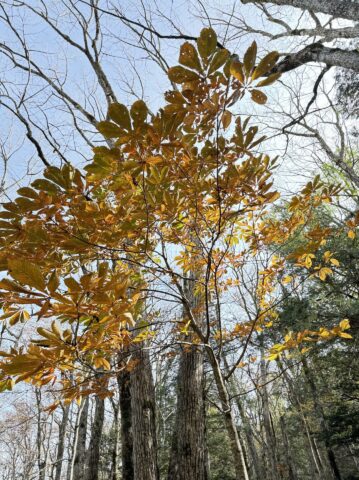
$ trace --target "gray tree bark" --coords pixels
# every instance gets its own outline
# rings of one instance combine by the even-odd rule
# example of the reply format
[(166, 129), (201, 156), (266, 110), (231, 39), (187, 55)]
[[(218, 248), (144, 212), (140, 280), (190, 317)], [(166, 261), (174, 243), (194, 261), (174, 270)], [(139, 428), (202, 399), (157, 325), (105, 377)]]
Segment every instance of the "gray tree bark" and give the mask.
[(89, 398), (87, 397), (83, 400), (84, 404), (81, 411), (79, 421), (78, 429), (76, 433), (77, 435), (77, 441), (76, 448), (74, 454), (75, 455), (73, 463), (73, 472), (71, 476), (71, 480), (83, 480), (84, 476), (84, 471), (86, 456), (86, 446), (87, 426), (89, 403)]
[(181, 353), (177, 379), (177, 404), (176, 415), (168, 473), (168, 480), (186, 480), (190, 478), (201, 480), (207, 480), (208, 476), (207, 467), (206, 444), (206, 437), (204, 391), (203, 360), (203, 351), (199, 348), (195, 346), (191, 346)]
[(114, 443), (112, 447), (111, 458), (111, 473), (110, 480), (120, 480), (119, 461), (120, 437), (120, 410), (119, 401), (118, 403), (111, 398), (111, 401), (113, 409), (114, 417), (113, 421), (114, 439)]
[(122, 370), (118, 376), (119, 396), (119, 403), (121, 422), (121, 446), (122, 480), (134, 480), (133, 449), (132, 420), (131, 402), (130, 383), (130, 373), (126, 370)]
[[(204, 480), (208, 480), (208, 460), (206, 444), (206, 422), (204, 394), (204, 379), (203, 364), (204, 358), (203, 349), (195, 345), (187, 346), (185, 345), (181, 351), (177, 379), (177, 403), (175, 424), (173, 434), (168, 473), (168, 480), (186, 480), (190, 478)], [(192, 293), (193, 285), (193, 279), (185, 281), (184, 290), (192, 308), (196, 307), (197, 301)]]
[(61, 474), (62, 470), (64, 453), (65, 443), (66, 430), (68, 422), (69, 412), (69, 405), (63, 407), (63, 413), (61, 422), (59, 428), (59, 435), (57, 453), (56, 457), (55, 480), (61, 480)]
[(343, 18), (351, 20), (359, 20), (359, 2), (356, 0), (241, 0), (243, 4), (252, 3), (270, 3), (278, 5), (294, 7), (302, 9), (306, 9), (314, 12), (327, 14), (339, 18)]
[(295, 69), (310, 62), (322, 63), (330, 67), (335, 66), (350, 69), (359, 73), (359, 52), (356, 50), (344, 50), (340, 48), (333, 48), (327, 47), (320, 43), (314, 43), (307, 46), (298, 52), (288, 55), (276, 65), (268, 74), (279, 73), (284, 73)]
[(97, 395), (95, 398), (95, 412), (93, 421), (92, 425), (90, 441), (87, 454), (86, 470), (85, 480), (98, 480), (99, 476), (100, 456), (100, 449), (103, 426), (104, 421), (105, 405), (105, 400), (100, 398)]
[(159, 472), (157, 462), (156, 419), (155, 410), (155, 395), (150, 360), (148, 352), (143, 346), (135, 345), (133, 352), (133, 360), (137, 363), (130, 374), (130, 385), (132, 420), (133, 448), (134, 478), (140, 480), (159, 480)]

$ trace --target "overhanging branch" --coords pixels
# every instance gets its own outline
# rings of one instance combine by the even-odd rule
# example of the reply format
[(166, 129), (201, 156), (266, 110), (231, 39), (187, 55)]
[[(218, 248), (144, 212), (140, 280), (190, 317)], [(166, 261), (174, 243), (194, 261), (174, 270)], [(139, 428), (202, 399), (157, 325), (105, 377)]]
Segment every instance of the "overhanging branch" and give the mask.
[(289, 6), (312, 11), (312, 12), (328, 14), (337, 18), (343, 18), (355, 21), (359, 21), (359, 4), (358, 0), (269, 0), (240, 0), (244, 4), (252, 3), (263, 4), (271, 3), (276, 5)]
[(355, 50), (345, 50), (338, 48), (330, 48), (318, 43), (314, 43), (295, 53), (288, 55), (274, 67), (270, 73), (278, 73), (276, 72), (284, 73), (295, 69), (310, 62), (323, 63), (329, 67), (335, 66), (350, 69), (359, 73), (359, 52)]

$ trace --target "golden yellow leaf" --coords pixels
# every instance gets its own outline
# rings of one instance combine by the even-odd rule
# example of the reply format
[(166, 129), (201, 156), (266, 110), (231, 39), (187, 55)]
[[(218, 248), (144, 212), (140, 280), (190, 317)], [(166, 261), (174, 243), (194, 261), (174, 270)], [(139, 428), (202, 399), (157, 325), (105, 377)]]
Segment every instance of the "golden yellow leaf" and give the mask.
[(279, 57), (279, 53), (275, 51), (268, 53), (263, 59), (262, 59), (254, 70), (253, 74), (251, 75), (252, 79), (253, 80), (254, 80), (260, 77), (271, 70), (277, 61)]
[(243, 68), (242, 64), (238, 61), (233, 61), (230, 66), (230, 72), (242, 85), (244, 82), (245, 77), (243, 72)]
[(356, 235), (355, 231), (353, 230), (349, 230), (348, 233), (348, 237), (351, 239), (355, 239)]
[(17, 260), (13, 259), (8, 261), (9, 271), (11, 276), (16, 280), (21, 283), (39, 290), (44, 291), (46, 287), (45, 280), (43, 275), (40, 269), (37, 265), (33, 264), (28, 261), (21, 259)]
[(120, 126), (128, 131), (131, 130), (131, 122), (129, 112), (126, 106), (122, 104), (118, 103), (115, 103), (110, 105), (108, 112), (110, 118), (114, 121)]
[(247, 50), (244, 56), (243, 62), (245, 71), (247, 76), (249, 76), (255, 64), (257, 51), (257, 45), (255, 40)]

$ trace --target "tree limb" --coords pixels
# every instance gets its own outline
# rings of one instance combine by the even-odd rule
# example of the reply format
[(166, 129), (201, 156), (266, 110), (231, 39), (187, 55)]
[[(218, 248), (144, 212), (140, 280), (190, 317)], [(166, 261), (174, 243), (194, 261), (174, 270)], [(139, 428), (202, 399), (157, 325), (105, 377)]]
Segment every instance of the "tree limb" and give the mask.
[(269, 0), (241, 0), (242, 4), (255, 3), (262, 4), (271, 3), (278, 5), (289, 6), (320, 13), (331, 15), (337, 18), (343, 18), (356, 21), (359, 21), (359, 2), (356, 0)]
[(349, 50), (349, 51), (338, 48), (333, 48), (327, 47), (318, 42), (307, 46), (298, 52), (288, 55), (273, 68), (270, 72), (270, 74), (275, 73), (284, 73), (295, 69), (309, 62), (324, 63), (329, 67), (336, 66), (350, 69), (359, 73), (359, 52), (355, 50)]

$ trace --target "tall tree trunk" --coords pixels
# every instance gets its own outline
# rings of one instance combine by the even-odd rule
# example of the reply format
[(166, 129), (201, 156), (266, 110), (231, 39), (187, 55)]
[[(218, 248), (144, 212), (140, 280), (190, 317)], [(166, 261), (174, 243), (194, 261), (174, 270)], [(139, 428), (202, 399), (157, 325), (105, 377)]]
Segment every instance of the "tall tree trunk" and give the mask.
[(119, 389), (119, 403), (121, 422), (121, 440), (122, 480), (134, 480), (133, 451), (132, 419), (130, 384), (130, 372), (127, 370), (122, 370), (117, 378)]
[(218, 359), (210, 346), (206, 346), (209, 362), (211, 366), (220, 401), (225, 424), (231, 447), (236, 474), (236, 480), (249, 480), (249, 476), (246, 464), (245, 457), (241, 441), (239, 436), (234, 413), (231, 404), (230, 398), (221, 369)]
[(177, 403), (175, 424), (172, 443), (168, 475), (168, 480), (185, 480), (189, 479), (204, 480), (208, 480), (207, 471), (205, 411), (204, 396), (203, 351), (199, 348), (195, 346), (190, 346), (181, 353), (177, 379)]
[(65, 445), (65, 439), (66, 431), (69, 415), (69, 405), (66, 405), (63, 409), (63, 413), (61, 422), (59, 428), (59, 435), (57, 452), (56, 459), (55, 480), (60, 480), (61, 478)]
[(113, 409), (114, 416), (113, 423), (114, 440), (112, 448), (111, 457), (111, 469), (110, 480), (120, 480), (119, 463), (119, 458), (120, 436), (120, 410), (119, 401), (118, 403), (111, 398), (111, 402)]
[(275, 434), (274, 434), (270, 410), (269, 403), (269, 397), (266, 383), (267, 381), (267, 368), (266, 361), (264, 357), (264, 349), (262, 345), (261, 350), (260, 372), (261, 374), (261, 388), (259, 393), (261, 397), (263, 416), (263, 424), (265, 435), (266, 453), (267, 467), (268, 465), (267, 478), (269, 480), (276, 480), (279, 478), (278, 471), (278, 458)]
[(137, 480), (159, 480), (159, 472), (157, 462), (156, 423), (155, 406), (155, 396), (151, 366), (148, 351), (141, 345), (138, 344), (133, 346), (133, 359), (135, 364), (130, 376), (130, 385), (132, 420), (133, 448), (134, 478)]
[(105, 400), (100, 398), (97, 395), (95, 398), (95, 410), (94, 417), (92, 425), (90, 441), (87, 454), (86, 472), (85, 479), (88, 480), (98, 480), (99, 476), (100, 456), (100, 449), (103, 426), (104, 421), (105, 405)]
[(294, 384), (286, 369), (282, 365), (281, 361), (277, 361), (284, 380), (287, 386), (290, 397), (291, 402), (298, 412), (299, 417), (302, 425), (303, 433), (308, 442), (309, 451), (308, 458), (311, 478), (315, 479), (320, 479), (323, 471), (323, 466), (320, 460), (317, 455), (316, 446), (308, 425), (307, 419), (303, 411), (300, 398), (297, 392)]
[(42, 451), (43, 449), (43, 434), (41, 424), (41, 393), (40, 389), (36, 388), (35, 393), (36, 397), (37, 415), (37, 437), (36, 441), (37, 449), (37, 461), (39, 480), (45, 480), (45, 471), (46, 463), (43, 459)]
[(88, 419), (89, 401), (89, 397), (87, 397), (82, 401), (84, 402), (81, 409), (77, 431), (75, 431), (76, 447), (74, 452), (74, 456), (71, 480), (84, 480), (84, 470), (86, 458), (86, 447), (87, 425)]
[[(238, 409), (243, 427), (243, 431), (245, 436), (248, 450), (250, 457), (250, 465), (248, 465), (249, 475), (251, 478), (255, 478), (258, 480), (264, 479), (264, 471), (262, 462), (260, 461), (256, 447), (255, 448), (254, 438), (251, 426), (246, 415), (242, 404), (239, 397), (240, 390), (237, 377), (233, 374), (228, 381), (232, 395), (234, 399), (237, 409)], [(225, 355), (223, 355), (223, 359), (226, 372), (228, 375), (229, 367), (227, 359)], [(251, 470), (253, 470), (253, 475), (251, 474)]]
[[(251, 426), (246, 415), (242, 404), (240, 400), (238, 395), (239, 391), (237, 384), (237, 379), (233, 376), (231, 379), (231, 385), (235, 400), (236, 405), (240, 415), (243, 427), (243, 431), (245, 435), (246, 441), (251, 462), (250, 461), (249, 474), (252, 470), (254, 475), (250, 475), (251, 478), (254, 477), (258, 480), (265, 478), (264, 470), (263, 465), (260, 459), (254, 442), (254, 438)], [(226, 367), (228, 371), (228, 367), (226, 366)]]
[[(177, 399), (176, 414), (168, 472), (168, 480), (185, 480), (189, 479), (208, 480), (208, 455), (206, 445), (206, 429), (204, 391), (204, 377), (203, 366), (204, 358), (203, 349), (195, 345), (183, 347), (180, 356), (177, 378)], [(198, 300), (193, 294), (194, 278), (185, 281), (184, 288), (192, 310), (196, 308)]]
[(303, 369), (313, 400), (314, 408), (320, 424), (321, 429), (324, 434), (324, 442), (326, 449), (327, 456), (331, 471), (332, 477), (337, 480), (341, 480), (341, 475), (337, 463), (334, 452), (330, 446), (328, 437), (329, 435), (329, 431), (324, 411), (319, 399), (320, 398), (317, 389), (315, 382), (305, 357), (303, 357), (302, 360)]

